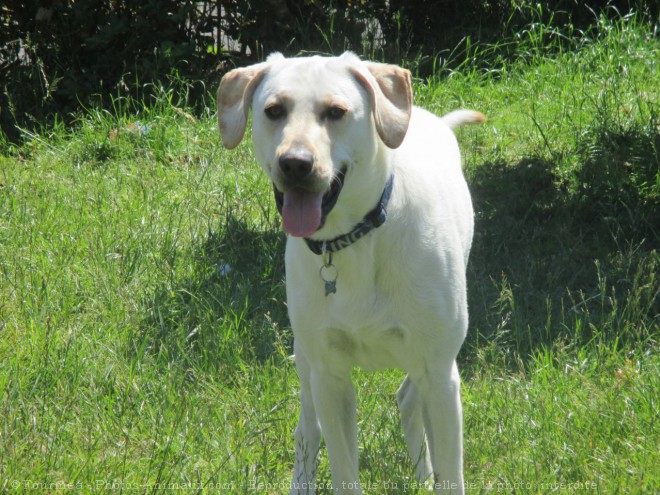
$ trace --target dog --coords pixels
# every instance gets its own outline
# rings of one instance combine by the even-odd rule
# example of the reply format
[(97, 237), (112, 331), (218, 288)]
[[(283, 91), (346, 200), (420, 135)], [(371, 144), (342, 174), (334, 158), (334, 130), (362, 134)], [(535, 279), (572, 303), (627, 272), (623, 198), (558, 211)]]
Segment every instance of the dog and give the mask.
[(274, 195), (287, 236), (285, 262), (288, 311), (294, 336), (294, 356), (300, 383), (300, 417), (295, 433), (295, 462), (290, 494), (315, 494), (321, 434), (326, 444), (334, 494), (363, 494), (363, 486), (359, 482), (356, 399), (350, 371), (356, 366), (369, 370), (401, 367), (407, 374), (396, 395), (406, 442), (418, 480), (429, 482), (436, 493), (464, 493), (460, 381), (456, 358), (468, 330), (466, 268), (473, 235), (473, 213), (470, 194), (462, 172), (460, 151), (452, 129), (463, 124), (483, 122), (484, 116), (477, 111), (457, 110), (441, 118), (414, 106), (410, 72), (394, 65), (362, 61), (349, 51), (340, 56), (287, 58), (276, 52), (264, 62), (232, 70), (223, 77), (217, 94), (219, 131), (225, 148), (235, 148), (244, 137), (251, 108), (254, 155), (273, 185)]

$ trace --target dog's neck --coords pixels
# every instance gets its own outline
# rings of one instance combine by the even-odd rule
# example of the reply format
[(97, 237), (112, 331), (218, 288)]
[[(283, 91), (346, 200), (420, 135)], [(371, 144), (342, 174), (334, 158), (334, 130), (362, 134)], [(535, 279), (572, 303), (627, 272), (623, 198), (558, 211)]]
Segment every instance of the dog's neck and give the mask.
[(374, 229), (380, 227), (385, 221), (387, 217), (387, 208), (393, 188), (394, 180), (394, 176), (392, 173), (387, 182), (379, 200), (375, 207), (364, 216), (362, 220), (355, 225), (352, 230), (345, 234), (341, 235), (329, 240), (317, 240), (309, 238), (304, 238), (307, 245), (314, 254), (321, 255), (325, 253), (334, 253), (351, 245), (366, 235)]

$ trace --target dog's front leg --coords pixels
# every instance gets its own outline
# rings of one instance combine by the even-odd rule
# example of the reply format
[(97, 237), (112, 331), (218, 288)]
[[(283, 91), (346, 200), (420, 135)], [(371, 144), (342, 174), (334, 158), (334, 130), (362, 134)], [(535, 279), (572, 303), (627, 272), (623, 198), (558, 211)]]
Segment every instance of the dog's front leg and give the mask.
[(315, 495), (317, 468), (317, 459), (320, 446), (321, 433), (313, 400), (311, 385), (311, 372), (309, 364), (301, 349), (295, 348), (295, 359), (297, 371), (301, 383), (300, 396), (301, 406), (299, 422), (295, 432), (295, 459), (294, 474), (291, 485), (290, 495)]
[(358, 454), (356, 404), (355, 391), (350, 376), (350, 369), (343, 372), (322, 368), (311, 370), (311, 384), (314, 403), (320, 422), (328, 454), (332, 476), (333, 492), (338, 495), (362, 495), (358, 472)]
[(454, 360), (450, 365), (429, 367), (425, 374), (414, 378), (422, 399), (422, 409), (430, 456), (434, 474), (434, 490), (436, 494), (446, 493), (459, 494), (464, 494), (462, 430), (462, 411), (460, 395), (460, 379), (456, 363)]

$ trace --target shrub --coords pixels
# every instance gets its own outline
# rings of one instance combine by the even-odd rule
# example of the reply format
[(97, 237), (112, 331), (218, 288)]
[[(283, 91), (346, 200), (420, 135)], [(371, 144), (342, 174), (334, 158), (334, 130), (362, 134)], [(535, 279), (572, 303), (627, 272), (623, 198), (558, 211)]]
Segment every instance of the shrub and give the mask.
[[(16, 126), (34, 128), (46, 123), (49, 115), (66, 114), (99, 99), (101, 104), (111, 101), (108, 96), (130, 94), (138, 100), (149, 97), (150, 84), (174, 75), (193, 80), (217, 80), (219, 74), (233, 65), (256, 61), (275, 50), (293, 54), (303, 51), (337, 52), (349, 49), (362, 55), (412, 66), (423, 76), (435, 71), (439, 57), (452, 59), (451, 54), (467, 52), (474, 40), (492, 43), (533, 24), (552, 27), (546, 31), (560, 41), (569, 32), (584, 28), (598, 19), (602, 13), (624, 13), (633, 10), (656, 22), (660, 1), (622, 0), (557, 0), (550, 7), (528, 0), (504, 1), (466, 0), (338, 0), (333, 2), (272, 0), (76, 0), (28, 0), (3, 6), (0, 12), (0, 125), (2, 132), (12, 142), (21, 136)], [(191, 95), (193, 103), (206, 89), (200, 84)]]

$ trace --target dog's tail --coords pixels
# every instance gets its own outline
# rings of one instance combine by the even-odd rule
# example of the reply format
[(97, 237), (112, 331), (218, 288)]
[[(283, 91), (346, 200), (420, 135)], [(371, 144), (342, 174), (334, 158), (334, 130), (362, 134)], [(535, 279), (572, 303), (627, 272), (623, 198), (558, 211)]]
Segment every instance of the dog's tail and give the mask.
[(456, 110), (445, 115), (440, 119), (452, 129), (454, 129), (462, 125), (471, 124), (480, 124), (486, 121), (486, 117), (480, 112), (471, 110)]

